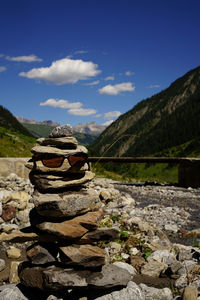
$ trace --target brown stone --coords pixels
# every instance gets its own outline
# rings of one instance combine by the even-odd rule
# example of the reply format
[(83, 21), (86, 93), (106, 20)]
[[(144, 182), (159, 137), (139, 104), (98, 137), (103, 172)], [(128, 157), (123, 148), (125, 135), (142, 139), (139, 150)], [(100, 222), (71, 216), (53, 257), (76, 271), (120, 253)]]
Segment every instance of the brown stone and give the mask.
[(102, 249), (96, 246), (88, 245), (71, 245), (73, 246), (64, 247), (60, 247), (61, 253), (61, 261), (69, 265), (77, 265), (87, 267), (97, 267), (101, 266), (106, 263), (105, 262), (105, 251)]
[(18, 267), (21, 262), (17, 261), (12, 261), (10, 265), (9, 283), (12, 284), (18, 284), (20, 281), (18, 274)]
[(113, 240), (119, 238), (119, 230), (114, 228), (100, 228), (98, 229), (87, 233), (81, 238), (80, 243), (85, 243), (83, 244), (92, 243), (101, 240)]
[(183, 300), (197, 300), (198, 295), (198, 291), (196, 287), (191, 285), (188, 285), (185, 289), (184, 291)]
[(102, 212), (100, 211), (96, 211), (98, 212), (90, 212), (82, 216), (76, 217), (70, 220), (65, 221), (60, 223), (46, 222), (44, 222), (36, 226), (41, 230), (52, 234), (53, 234), (60, 237), (71, 240), (80, 238), (87, 232), (88, 232), (89, 228), (97, 228), (98, 224), (100, 221), (102, 216)]
[(43, 289), (43, 271), (46, 269), (39, 266), (37, 267), (26, 267), (28, 266), (24, 263), (23, 263), (19, 265), (19, 267), (18, 272), (20, 280), (21, 283), (28, 287)]
[(13, 206), (9, 205), (3, 205), (2, 212), (2, 216), (1, 214), (2, 219), (6, 222), (12, 220), (14, 217), (15, 219), (16, 214), (16, 210)]
[(48, 250), (40, 245), (34, 245), (28, 250), (27, 251), (27, 256), (32, 263), (35, 264), (43, 264), (51, 262), (55, 262), (56, 259), (50, 254)]
[(139, 273), (141, 269), (141, 268), (146, 262), (144, 258), (140, 256), (131, 256), (130, 259), (130, 263)]

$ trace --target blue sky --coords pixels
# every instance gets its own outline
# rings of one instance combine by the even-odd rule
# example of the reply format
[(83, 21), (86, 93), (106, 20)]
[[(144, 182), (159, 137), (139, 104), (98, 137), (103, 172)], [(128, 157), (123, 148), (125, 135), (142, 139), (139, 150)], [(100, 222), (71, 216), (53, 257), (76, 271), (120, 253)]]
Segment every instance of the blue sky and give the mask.
[(88, 0), (0, 0), (0, 104), (7, 108), (16, 116), (21, 116), (39, 121), (50, 120), (64, 124), (69, 123), (73, 125), (94, 121), (100, 124), (113, 121), (121, 114), (131, 109), (136, 103), (153, 95), (168, 87), (174, 80), (200, 65), (200, 0), (192, 0)]

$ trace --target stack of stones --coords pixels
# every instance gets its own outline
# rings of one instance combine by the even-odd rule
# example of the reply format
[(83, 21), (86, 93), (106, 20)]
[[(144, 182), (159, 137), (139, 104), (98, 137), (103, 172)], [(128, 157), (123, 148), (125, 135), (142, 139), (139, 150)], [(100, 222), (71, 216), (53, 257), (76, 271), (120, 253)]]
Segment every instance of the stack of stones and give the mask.
[[(77, 140), (72, 136), (72, 129), (70, 125), (66, 125), (55, 128), (48, 138), (41, 138), (37, 140), (38, 144), (32, 148), (33, 158), (27, 163), (27, 167), (31, 168), (30, 179), (34, 187), (33, 199), (34, 207), (30, 214), (30, 219), (31, 227), (26, 229), (26, 232), (35, 232), (38, 237), (37, 242), (27, 248), (27, 256), (29, 260), (20, 264), (19, 271), (19, 276), (22, 284), (28, 287), (38, 288), (45, 291), (65, 291), (77, 289), (86, 290), (93, 288), (107, 288), (126, 285), (131, 278), (127, 271), (116, 266), (108, 262), (105, 250), (99, 247), (98, 243), (103, 240), (110, 240), (119, 237), (119, 230), (112, 228), (98, 228), (103, 215), (99, 198), (96, 192), (83, 184), (93, 179), (94, 175), (89, 169), (89, 165), (87, 162), (87, 149), (82, 146), (78, 146)], [(61, 166), (54, 167), (57, 163), (63, 155), (65, 156)], [(79, 156), (85, 159), (79, 162)], [(71, 154), (72, 161), (68, 158)]]

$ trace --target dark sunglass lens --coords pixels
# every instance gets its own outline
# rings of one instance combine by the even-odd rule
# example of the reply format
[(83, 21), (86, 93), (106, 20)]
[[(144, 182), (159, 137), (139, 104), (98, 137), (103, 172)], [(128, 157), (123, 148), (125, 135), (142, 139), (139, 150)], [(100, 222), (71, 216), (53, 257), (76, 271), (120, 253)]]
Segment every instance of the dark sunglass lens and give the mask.
[(53, 168), (60, 167), (62, 165), (64, 158), (65, 157), (48, 157), (50, 158), (46, 158), (42, 159), (42, 162), (44, 166), (51, 168), (51, 167)]
[(77, 163), (85, 162), (86, 160), (86, 156), (82, 155), (78, 154), (80, 155), (70, 155), (68, 158), (68, 160), (71, 166), (75, 165)]

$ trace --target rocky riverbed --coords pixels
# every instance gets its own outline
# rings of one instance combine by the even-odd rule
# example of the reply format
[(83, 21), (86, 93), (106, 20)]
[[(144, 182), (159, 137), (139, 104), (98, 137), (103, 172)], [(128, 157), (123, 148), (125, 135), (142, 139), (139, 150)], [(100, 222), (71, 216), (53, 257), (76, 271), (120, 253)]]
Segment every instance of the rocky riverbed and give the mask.
[[(97, 193), (101, 204), (101, 208), (104, 212), (104, 216), (100, 223), (100, 227), (111, 234), (111, 229), (116, 229), (119, 233), (118, 237), (109, 242), (105, 240), (98, 242), (98, 246), (106, 251), (107, 261), (122, 270), (126, 270), (130, 280), (127, 286), (119, 285), (118, 290), (112, 290), (112, 284), (101, 291), (90, 292), (86, 290), (83, 294), (73, 290), (58, 295), (57, 293), (47, 294), (40, 291), (38, 299), (52, 300), (61, 299), (97, 299), (101, 300), (120, 299), (134, 299), (138, 300), (147, 299), (198, 299), (198, 289), (200, 289), (200, 246), (200, 231), (199, 218), (200, 189), (182, 188), (175, 186), (159, 185), (155, 183), (145, 183), (129, 184), (96, 177), (92, 182), (86, 183), (83, 189), (87, 190), (91, 189)], [(0, 299), (35, 299), (31, 293), (20, 286), (18, 274), (18, 266), (21, 261), (27, 260), (25, 248), (38, 236), (22, 231), (29, 226), (29, 213), (34, 206), (32, 202), (33, 188), (29, 181), (18, 177), (14, 174), (10, 174), (7, 178), (0, 177)], [(117, 277), (120, 281), (120, 271)]]

